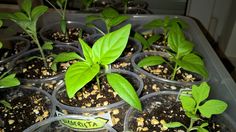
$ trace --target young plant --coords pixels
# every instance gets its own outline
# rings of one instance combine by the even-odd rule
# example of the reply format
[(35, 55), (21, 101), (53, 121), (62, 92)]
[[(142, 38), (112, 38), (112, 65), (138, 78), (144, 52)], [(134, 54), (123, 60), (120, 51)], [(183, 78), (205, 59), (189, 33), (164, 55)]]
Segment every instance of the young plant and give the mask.
[(57, 11), (61, 18), (60, 23), (60, 27), (63, 34), (68, 35), (67, 30), (66, 15), (67, 0), (56, 0), (56, 3), (59, 8), (60, 8), (59, 10), (50, 2), (48, 1), (50, 0), (46, 0), (46, 2), (47, 2)]
[(76, 93), (78, 91), (82, 88), (94, 78), (96, 78), (98, 87), (100, 88), (99, 77), (102, 68), (105, 68), (105, 74), (108, 81), (112, 88), (117, 92), (119, 96), (129, 104), (135, 108), (141, 111), (141, 104), (137, 95), (132, 85), (123, 77), (117, 73), (109, 73), (108, 65), (115, 61), (122, 53), (126, 46), (130, 32), (131, 25), (129, 24), (111, 33), (107, 34), (96, 41), (92, 48), (87, 45), (82, 39), (79, 39), (80, 43), (81, 43), (83, 52), (85, 57), (83, 61), (75, 63), (71, 66), (69, 68), (66, 73), (65, 77), (65, 81), (67, 93), (69, 98), (72, 98)]
[(116, 26), (121, 23), (128, 19), (129, 17), (125, 15), (120, 15), (115, 9), (108, 7), (109, 8), (105, 8), (100, 15), (91, 15), (86, 17), (86, 23), (87, 25), (95, 28), (101, 33), (104, 35), (106, 34), (92, 23), (92, 22), (96, 20), (100, 20), (104, 21), (105, 25), (106, 25), (106, 29), (107, 33), (110, 33), (110, 29), (114, 26)]
[(144, 25), (143, 27), (148, 29), (161, 28), (163, 30), (164, 40), (164, 44), (166, 44), (168, 36), (168, 32), (172, 29), (173, 24), (176, 24), (182, 29), (188, 28), (186, 27), (188, 26), (187, 23), (182, 20), (178, 18), (171, 18), (171, 19), (167, 16), (163, 19), (157, 19), (153, 20), (150, 22)]
[(47, 65), (46, 63), (45, 56), (43, 52), (43, 50), (40, 44), (37, 36), (37, 32), (36, 25), (38, 20), (40, 16), (44, 14), (48, 9), (46, 6), (38, 6), (32, 9), (32, 0), (24, 0), (21, 4), (20, 6), (21, 10), (17, 12), (13, 13), (0, 13), (0, 19), (6, 19), (10, 20), (14, 22), (18, 25), (32, 38), (34, 42), (38, 47), (39, 50), (41, 54), (41, 56), (45, 66)]
[(94, 1), (95, 0), (83, 0), (81, 1), (84, 6), (85, 6), (85, 10), (89, 10), (88, 9)]
[[(208, 74), (204, 65), (204, 63), (202, 59), (194, 53), (192, 52), (193, 48), (193, 44), (189, 41), (185, 39), (184, 35), (180, 28), (177, 24), (173, 24), (172, 27), (171, 31), (169, 31), (168, 43), (168, 47), (169, 47), (171, 51), (167, 52), (169, 53), (168, 61), (167, 61), (163, 58), (160, 56), (150, 56), (145, 58), (138, 63), (139, 68), (140, 67), (149, 66), (159, 65), (163, 63), (167, 63), (173, 70), (172, 74), (171, 75), (171, 80), (174, 80), (175, 78), (176, 72), (181, 68), (185, 69), (185, 70), (200, 74), (202, 76), (205, 78), (208, 77)], [(174, 67), (170, 64), (174, 63)]]
[(136, 32), (134, 36), (134, 38), (140, 42), (141, 42), (143, 50), (148, 49), (150, 49), (151, 45), (155, 42), (160, 39), (160, 35), (153, 35), (149, 38), (146, 40), (146, 38), (137, 32)]
[(186, 115), (190, 118), (190, 122), (189, 126), (185, 126), (185, 125), (179, 122), (171, 122), (164, 125), (166, 127), (170, 128), (174, 128), (183, 126), (187, 131), (187, 132), (194, 131), (194, 130), (198, 132), (208, 132), (208, 130), (203, 127), (209, 126), (207, 122), (204, 122), (198, 126), (194, 126), (194, 123), (201, 120), (204, 121), (201, 117), (210, 118), (211, 118), (212, 115), (219, 114), (223, 113), (226, 109), (227, 108), (227, 104), (224, 102), (220, 100), (213, 99), (209, 100), (205, 100), (208, 98), (210, 90), (210, 88), (206, 82), (204, 82), (199, 86), (193, 85), (192, 88), (192, 96), (186, 95), (180, 95), (180, 99), (181, 103)]

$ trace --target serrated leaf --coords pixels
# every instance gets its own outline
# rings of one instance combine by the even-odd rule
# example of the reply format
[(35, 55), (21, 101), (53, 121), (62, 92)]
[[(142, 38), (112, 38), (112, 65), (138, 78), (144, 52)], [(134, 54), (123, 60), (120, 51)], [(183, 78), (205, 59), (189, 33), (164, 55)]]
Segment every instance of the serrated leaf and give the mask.
[(63, 34), (66, 34), (67, 27), (67, 23), (66, 20), (62, 19), (60, 21), (60, 28)]
[(138, 63), (139, 68), (140, 67), (149, 66), (153, 66), (161, 64), (165, 62), (165, 60), (160, 56), (149, 56), (143, 59), (139, 62)]
[(210, 88), (208, 84), (205, 82), (204, 82), (199, 85), (200, 86), (194, 85), (192, 87), (192, 95), (194, 99), (195, 99), (198, 104), (200, 104), (200, 103), (208, 98), (210, 92)]
[(16, 78), (15, 79), (15, 74), (11, 74), (5, 77), (0, 80), (0, 88), (6, 88), (15, 86), (20, 85), (20, 81)]
[(171, 18), (170, 24), (173, 25), (173, 23), (177, 23), (180, 27), (182, 29), (186, 29), (188, 26), (188, 24), (184, 21), (179, 18), (173, 18), (172, 20)]
[(179, 127), (184, 126), (182, 123), (178, 122), (172, 122), (164, 124), (165, 127), (170, 128), (175, 128)]
[(149, 40), (147, 40), (150, 46), (152, 44), (161, 38), (161, 36), (159, 35), (153, 35), (149, 38), (147, 39)]
[(97, 60), (98, 62), (99, 63), (103, 65), (111, 64), (113, 62), (121, 55), (127, 44), (130, 32), (131, 26), (130, 24), (127, 25), (111, 33), (107, 34), (100, 38), (96, 41), (92, 48), (92, 51), (94, 59), (92, 60)]
[(194, 114), (191, 112), (185, 111), (185, 113), (187, 116), (188, 117), (192, 119), (193, 120), (199, 120), (200, 119), (198, 115)]
[(194, 112), (196, 104), (195, 100), (191, 97), (190, 96), (186, 96), (182, 95), (183, 96), (180, 96), (181, 103), (184, 110), (190, 112)]
[(21, 9), (25, 12), (26, 12), (28, 16), (30, 16), (32, 5), (32, 0), (23, 0), (23, 2), (21, 4)]
[(149, 47), (149, 43), (147, 41), (142, 35), (137, 32), (136, 32), (134, 36), (134, 38), (142, 44), (143, 49), (147, 49)]
[(48, 7), (46, 6), (40, 5), (42, 6), (38, 6), (34, 8), (33, 9), (31, 13), (31, 18), (35, 21), (37, 21), (39, 17), (45, 13), (48, 9)]
[(164, 26), (163, 20), (161, 19), (157, 19), (153, 20), (150, 22), (146, 24), (145, 23), (143, 27), (146, 28), (150, 29), (151, 27), (151, 29), (156, 28), (158, 28)]
[(135, 91), (133, 87), (130, 83), (130, 82), (120, 75), (115, 73), (109, 73), (106, 75), (108, 82), (111, 86), (118, 94), (121, 98), (133, 107), (140, 111), (142, 110), (141, 103), (136, 92)]
[(210, 100), (204, 103), (203, 105), (199, 106), (199, 110), (202, 116), (209, 118), (211, 118), (211, 116), (215, 114), (219, 114), (223, 113), (226, 109), (228, 105), (223, 101), (219, 100), (212, 100), (214, 99)]
[(103, 18), (107, 19), (108, 18), (115, 18), (119, 16), (119, 13), (114, 9), (110, 7), (109, 7), (107, 8), (106, 8), (102, 11), (101, 16), (102, 14)]
[(128, 19), (129, 17), (130, 16), (121, 15), (119, 16), (118, 16), (112, 19), (111, 20), (108, 25), (111, 27), (112, 26), (116, 26), (121, 23)]
[(52, 50), (53, 48), (52, 44), (53, 46), (53, 42), (49, 41), (48, 41), (44, 43), (42, 47), (42, 49), (48, 50)]
[(65, 75), (65, 81), (67, 94), (69, 98), (72, 98), (75, 94), (78, 91), (82, 88), (96, 76), (100, 70), (100, 66), (97, 64), (89, 65), (88, 63), (84, 62), (78, 62), (70, 66)]
[(187, 55), (186, 55), (181, 59), (183, 60), (175, 60), (178, 65), (184, 69), (188, 71), (189, 71), (200, 74), (202, 76), (205, 78), (209, 77), (208, 76), (208, 74), (203, 62), (200, 57), (199, 57), (196, 55), (192, 53), (191, 53)]
[(81, 45), (84, 56), (87, 62), (89, 62), (91, 65), (93, 62), (92, 49), (89, 45), (88, 47), (88, 44), (81, 39), (79, 37), (79, 41)]
[(51, 67), (50, 67), (53, 71), (57, 71), (57, 63), (52, 63)]

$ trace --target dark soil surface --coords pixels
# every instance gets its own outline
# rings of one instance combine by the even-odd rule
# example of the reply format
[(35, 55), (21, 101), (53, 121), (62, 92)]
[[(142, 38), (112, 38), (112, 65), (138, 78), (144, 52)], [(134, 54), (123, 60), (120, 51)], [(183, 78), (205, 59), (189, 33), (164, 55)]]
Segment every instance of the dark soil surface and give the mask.
[[(132, 118), (131, 119), (129, 125), (130, 130), (137, 132), (145, 132), (149, 131), (154, 132), (159, 132), (163, 131), (168, 132), (182, 132), (186, 131), (183, 127), (168, 129), (167, 127), (163, 126), (163, 124), (171, 122), (180, 122), (185, 125), (188, 126), (189, 122), (190, 124), (190, 119), (186, 116), (184, 112), (180, 102), (176, 102), (176, 96), (170, 95), (161, 95), (163, 96), (158, 96), (154, 97), (156, 101), (147, 100), (143, 102), (143, 104), (146, 108), (142, 113), (136, 112)], [(221, 130), (221, 129), (220, 125), (215, 123), (211, 120), (209, 120), (209, 127), (205, 127), (211, 132), (217, 132)], [(204, 123), (202, 122), (197, 122), (193, 125), (198, 125)]]
[[(92, 82), (88, 84), (78, 92), (76, 94), (74, 98), (70, 99), (68, 98), (66, 93), (64, 92), (66, 91), (59, 92), (59, 94), (57, 97), (57, 98), (62, 104), (66, 104), (66, 105), (84, 108), (100, 107), (110, 105), (110, 104), (118, 102), (122, 100), (118, 95), (111, 87), (108, 83), (105, 77), (101, 77), (100, 80), (100, 89), (99, 89), (95, 80), (91, 81)], [(127, 105), (117, 108), (109, 109), (113, 125), (113, 128), (117, 130), (118, 131), (122, 131), (123, 129), (123, 125), (125, 114), (127, 110), (130, 107)], [(106, 111), (98, 111), (98, 115), (104, 112)], [(65, 113), (65, 110), (62, 110), (66, 115), (68, 111)], [(126, 78), (129, 80), (132, 80), (128, 78)]]
[(59, 32), (55, 32), (51, 34), (49, 34), (49, 39), (52, 40), (56, 40), (62, 42), (71, 42), (78, 41), (79, 36), (81, 36), (82, 33), (82, 37), (81, 38), (85, 39), (86, 38), (90, 35), (89, 34), (79, 28), (70, 28), (67, 30), (68, 36), (67, 36), (64, 34), (58, 31)]
[(48, 104), (50, 101), (43, 95), (34, 91), (30, 90), (27, 92), (25, 89), (23, 93), (20, 89), (18, 89), (13, 92), (6, 91), (2, 92), (1, 90), (0, 100), (4, 100), (11, 104), (11, 108), (7, 108), (0, 104), (0, 131), (6, 132), (10, 131), (15, 132), (22, 131), (28, 127), (49, 117), (50, 116), (50, 112)]

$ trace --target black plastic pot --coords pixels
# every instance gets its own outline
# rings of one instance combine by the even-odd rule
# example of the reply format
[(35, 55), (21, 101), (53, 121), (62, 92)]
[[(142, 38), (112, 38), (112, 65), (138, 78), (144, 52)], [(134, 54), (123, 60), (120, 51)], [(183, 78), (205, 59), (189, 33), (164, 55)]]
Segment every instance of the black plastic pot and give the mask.
[[(19, 37), (11, 37), (13, 38), (8, 38), (2, 41), (3, 45), (3, 47), (4, 48), (0, 49), (1, 53), (0, 65), (5, 65), (5, 64), (10, 62), (15, 58), (25, 52), (29, 49), (30, 45), (29, 41), (23, 38)], [(21, 49), (17, 49), (20, 51), (16, 51), (18, 53), (8, 53), (11, 52), (15, 52), (15, 49), (15, 48), (19, 48)], [(7, 53), (4, 52), (7, 51)]]
[(199, 84), (203, 81), (206, 81), (200, 75), (193, 73), (189, 72), (194, 75), (200, 79), (199, 81), (190, 82), (186, 82), (171, 80), (157, 76), (148, 72), (141, 68), (137, 65), (139, 61), (140, 61), (144, 58), (148, 56), (161, 56), (165, 58), (169, 56), (167, 53), (163, 52), (144, 52), (146, 53), (141, 53), (134, 55), (131, 59), (131, 63), (135, 71), (140, 74), (144, 76), (142, 77), (146, 77), (152, 80), (152, 81), (156, 81), (157, 83), (161, 83), (163, 87), (163, 89), (172, 90), (179, 90), (180, 88), (189, 87), (195, 84)]
[[(52, 40), (49, 35), (51, 35), (53, 33), (57, 32), (61, 32), (60, 26), (60, 22), (56, 22), (58, 23), (55, 23), (45, 26), (41, 29), (39, 33), (41, 38), (45, 41), (52, 41), (54, 43), (58, 44), (62, 44), (71, 45), (76, 47), (80, 47), (80, 45), (78, 41), (78, 37), (74, 40), (71, 41), (73, 42), (63, 42), (56, 40)], [(68, 30), (70, 28), (77, 28), (81, 29), (87, 33), (89, 35), (95, 34), (96, 33), (95, 29), (87, 27), (87, 26), (81, 23), (74, 21), (67, 21), (67, 26)], [(85, 39), (84, 37), (83, 39)]]
[[(29, 85), (33, 85), (38, 87), (41, 88), (49, 86), (51, 83), (55, 86), (58, 83), (64, 78), (65, 71), (54, 76), (46, 78), (24, 78), (18, 77), (18, 78), (21, 82), (21, 83)], [(24, 67), (24, 63), (27, 63), (27, 59), (30, 57), (35, 56), (39, 56), (41, 55), (38, 49), (35, 49), (31, 50), (22, 54), (14, 59), (13, 60), (10, 65), (10, 69), (11, 67), (15, 73), (16, 71), (16, 76), (17, 76), (19, 75), (17, 74), (22, 72)], [(80, 55), (81, 55), (80, 50), (77, 48), (72, 46), (66, 45), (55, 45), (53, 50), (52, 51), (50, 50), (44, 51), (45, 55), (49, 55), (53, 53), (56, 54), (63, 52), (75, 52)], [(52, 93), (53, 89), (53, 87), (51, 90), (50, 90), (46, 92)]]
[[(124, 125), (124, 131), (137, 131), (137, 127), (135, 127), (134, 123), (136, 123), (138, 119), (145, 118), (141, 116), (143, 116), (151, 118), (150, 120), (143, 120), (143, 121), (144, 126), (142, 127), (141, 121), (140, 124), (139, 128), (141, 130), (146, 127), (148, 131), (152, 131), (149, 129), (154, 129), (151, 127), (156, 127), (160, 128), (163, 124), (164, 122), (168, 123), (165, 121), (173, 122), (180, 121), (178, 122), (187, 123), (183, 121), (188, 119), (188, 117), (184, 116), (185, 114), (181, 107), (181, 103), (177, 101), (178, 96), (178, 92), (170, 91), (160, 91), (162, 92), (157, 92), (149, 94), (144, 96), (140, 99), (142, 103), (143, 109), (142, 111), (138, 111), (132, 108), (129, 108), (128, 112), (126, 113)], [(233, 125), (232, 123), (225, 113), (221, 114), (223, 115), (217, 115), (217, 117), (212, 117), (211, 122), (212, 120), (215, 124), (212, 125), (213, 129), (219, 126), (213, 126), (219, 123), (222, 131), (226, 132), (233, 132)], [(163, 127), (160, 129), (162, 129), (166, 130), (167, 129)], [(169, 119), (165, 119), (166, 117), (171, 118)], [(183, 131), (182, 129), (178, 129), (178, 130)], [(170, 131), (172, 130), (167, 130)]]
[[(77, 114), (86, 117), (95, 116), (99, 117), (104, 118), (103, 116), (105, 113), (108, 117), (106, 117), (108, 121), (107, 120), (107, 124), (111, 126), (112, 120), (113, 115), (111, 114), (115, 109), (119, 109), (121, 115), (123, 116), (125, 114), (122, 112), (126, 112), (128, 106), (126, 102), (122, 100), (118, 102), (110, 104), (105, 106), (95, 107), (85, 108), (73, 106), (68, 105), (63, 102), (61, 102), (62, 98), (58, 95), (61, 95), (66, 94), (66, 89), (64, 84), (63, 83), (57, 87), (54, 91), (52, 95), (58, 108), (59, 112), (63, 112), (69, 114)], [(139, 76), (132, 72), (124, 70), (111, 70), (111, 72), (117, 73), (121, 74), (127, 78), (136, 90), (137, 93), (139, 96), (143, 88), (143, 82), (141, 78)], [(86, 129), (86, 131), (96, 131), (101, 129)], [(123, 125), (123, 120), (120, 120), (120, 125)], [(85, 129), (78, 129), (78, 131), (82, 131)], [(111, 117), (110, 119), (108, 118), (110, 115)]]
[[(54, 104), (52, 98), (46, 91), (36, 88), (37, 87), (19, 86), (18, 87), (14, 87), (5, 89), (0, 89), (1, 93), (0, 100), (4, 100), (11, 104), (12, 108), (11, 109), (7, 108), (5, 108), (6, 110), (4, 111), (8, 114), (4, 114), (6, 115), (0, 117), (0, 122), (2, 122), (1, 117), (4, 122), (5, 123), (1, 127), (3, 131), (22, 131), (28, 127), (29, 127), (37, 122), (39, 122), (43, 120), (48, 119), (54, 116), (55, 112), (55, 102)], [(6, 119), (10, 119), (11, 120), (6, 120), (4, 121), (4, 117)], [(2, 105), (1, 108), (5, 109)], [(11, 113), (7, 113), (8, 110)], [(29, 119), (34, 119), (32, 120)]]

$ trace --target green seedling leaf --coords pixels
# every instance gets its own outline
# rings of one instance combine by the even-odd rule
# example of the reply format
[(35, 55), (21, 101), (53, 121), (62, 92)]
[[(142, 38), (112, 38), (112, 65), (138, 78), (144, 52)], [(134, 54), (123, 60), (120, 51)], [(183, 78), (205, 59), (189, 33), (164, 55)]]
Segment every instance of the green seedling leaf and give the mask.
[(140, 111), (142, 110), (141, 103), (136, 92), (135, 91), (133, 87), (129, 82), (129, 81), (125, 79), (125, 78), (118, 74), (114, 73), (108, 73), (106, 76), (109, 84), (110, 84), (113, 89), (117, 92), (120, 97), (133, 107)]
[(45, 13), (48, 9), (48, 7), (46, 6), (41, 6), (43, 5), (39, 6), (38, 6), (34, 8), (33, 9), (31, 13), (31, 16), (32, 20), (37, 21), (39, 17)]
[(6, 88), (15, 86), (20, 85), (20, 83), (18, 79), (16, 77), (15, 79), (15, 74), (11, 74), (5, 77), (0, 80), (0, 88)]
[(210, 124), (206, 123), (203, 123), (199, 126), (203, 128), (204, 127), (208, 126)]
[(165, 60), (160, 56), (150, 56), (148, 57), (147, 57), (141, 60), (138, 64), (139, 67), (149, 66), (153, 66), (161, 64), (165, 62)]
[(65, 75), (65, 78), (66, 90), (69, 98), (72, 98), (75, 94), (78, 91), (82, 88), (89, 82), (98, 74), (100, 70), (100, 66), (97, 64), (89, 65), (88, 63), (84, 62), (78, 62), (70, 66)]
[(200, 127), (198, 127), (197, 132), (209, 132), (207, 129)]
[(15, 18), (14, 14), (10, 13), (0, 13), (0, 19), (7, 19), (11, 20), (15, 22), (16, 18)]
[(208, 98), (210, 92), (210, 88), (208, 84), (205, 82), (204, 82), (199, 85), (201, 86), (193, 85), (192, 88), (192, 95), (194, 99), (195, 99), (198, 104), (200, 104), (200, 103)]
[(105, 18), (115, 18), (119, 16), (119, 13), (114, 9), (110, 7), (107, 8), (106, 8), (102, 11), (101, 15)]
[(0, 100), (0, 103), (4, 105), (4, 107), (9, 108), (7, 109), (12, 109), (12, 107), (10, 103), (4, 100)]
[(44, 43), (42, 47), (42, 49), (51, 50), (53, 49), (53, 45), (52, 47), (53, 43), (54, 42), (48, 41)]
[(185, 127), (182, 123), (178, 122), (172, 122), (164, 124), (165, 127), (170, 128), (175, 128), (183, 126)]
[(210, 100), (206, 102), (201, 106), (199, 106), (199, 110), (202, 116), (209, 118), (212, 118), (210, 117), (214, 114), (219, 114), (223, 113), (226, 109), (228, 105), (224, 102), (220, 100), (212, 100), (214, 99)]
[(187, 116), (188, 117), (192, 119), (193, 120), (199, 120), (200, 119), (198, 115), (197, 115), (192, 112), (185, 111), (185, 113)]
[(161, 38), (161, 36), (159, 35), (153, 35), (149, 38), (147, 39), (149, 40), (147, 40), (149, 44), (150, 45), (151, 45), (155, 42)]
[(95, 60), (99, 61), (97, 62), (103, 65), (111, 64), (113, 62), (121, 55), (127, 44), (130, 32), (131, 26), (130, 24), (127, 25), (111, 33), (107, 34), (96, 41), (92, 48), (92, 51), (94, 59)]
[(0, 50), (3, 46), (3, 44), (0, 40)]
[(109, 24), (111, 26), (115, 26), (119, 24), (128, 19), (129, 19), (129, 16), (121, 15), (119, 16), (118, 16), (112, 19), (111, 20)]
[(86, 19), (86, 23), (88, 23), (92, 22), (96, 20), (102, 19), (100, 16), (96, 15), (89, 15), (91, 16), (87, 16)]
[(150, 22), (144, 25), (143, 27), (149, 29), (158, 28), (164, 26), (163, 20), (161, 19), (157, 19), (153, 20)]
[(169, 31), (168, 38), (168, 45), (170, 48), (172, 50), (177, 53), (178, 58), (179, 58), (190, 53), (191, 52), (193, 48), (193, 44), (190, 42), (186, 40), (185, 39), (184, 35), (178, 25), (174, 25), (176, 26), (173, 26), (171, 31)]
[(142, 35), (137, 32), (136, 32), (134, 36), (134, 38), (142, 44), (143, 49), (146, 49), (150, 46), (148, 42)]
[(77, 53), (73, 52), (63, 52), (59, 54), (54, 56), (54, 58), (51, 68), (53, 71), (57, 71), (57, 63), (62, 62), (66, 62), (71, 60), (80, 59), (81, 58)]
[(186, 96), (182, 95), (181, 94), (180, 99), (184, 110), (190, 112), (194, 112), (196, 104), (195, 100), (191, 97), (190, 96)]
[(32, 5), (32, 0), (24, 0), (21, 4), (21, 9), (26, 13), (27, 13), (28, 16), (30, 16)]
[(0, 19), (0, 27), (2, 27), (3, 23), (2, 19), (1, 21)]
[(67, 31), (66, 27), (67, 29), (67, 24), (66, 20), (62, 19), (60, 21), (60, 27), (63, 34), (66, 34), (66, 29)]
[(91, 64), (93, 63), (92, 48), (88, 46), (88, 44), (81, 39), (79, 37), (79, 41), (81, 45), (83, 52), (85, 58), (88, 63)]
[(14, 15), (17, 21), (29, 21), (29, 19), (24, 13), (20, 12), (16, 12), (15, 14), (14, 12)]
[(174, 18), (170, 21), (170, 25), (176, 24), (177, 23), (180, 27), (182, 29), (186, 29), (188, 26), (188, 24), (184, 21), (179, 18)]
[(197, 73), (206, 78), (208, 77), (208, 74), (203, 62), (200, 57), (199, 57), (196, 55), (192, 53), (191, 53), (187, 55), (186, 55), (181, 59), (183, 60), (175, 60), (177, 64), (183, 68), (183, 69), (193, 72)]
[(54, 62), (66, 62), (71, 60), (80, 59), (81, 57), (75, 52), (63, 52), (55, 56), (53, 63)]

